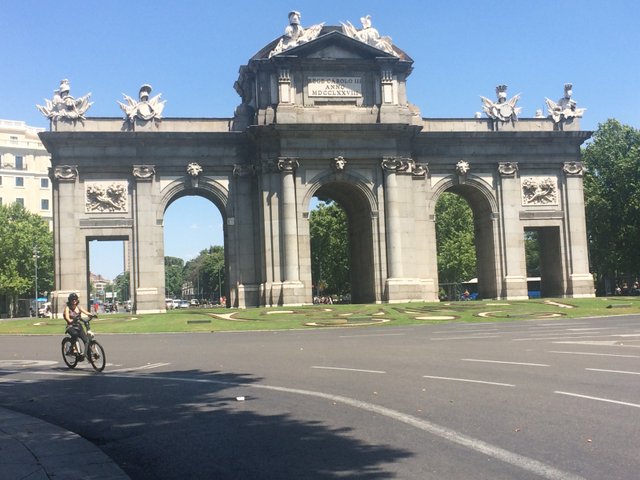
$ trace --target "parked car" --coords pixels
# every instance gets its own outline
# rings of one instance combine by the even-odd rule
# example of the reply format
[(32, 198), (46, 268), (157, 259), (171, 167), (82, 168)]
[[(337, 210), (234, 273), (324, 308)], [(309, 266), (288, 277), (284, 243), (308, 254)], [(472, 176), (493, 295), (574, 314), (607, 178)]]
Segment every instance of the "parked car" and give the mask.
[(190, 305), (188, 301), (186, 300), (180, 300), (177, 308), (189, 308)]
[(200, 306), (200, 303), (198, 299), (191, 299), (190, 302), (190, 306), (196, 306), (194, 307)]
[(179, 308), (181, 300), (179, 299), (173, 299), (172, 302), (172, 308)]

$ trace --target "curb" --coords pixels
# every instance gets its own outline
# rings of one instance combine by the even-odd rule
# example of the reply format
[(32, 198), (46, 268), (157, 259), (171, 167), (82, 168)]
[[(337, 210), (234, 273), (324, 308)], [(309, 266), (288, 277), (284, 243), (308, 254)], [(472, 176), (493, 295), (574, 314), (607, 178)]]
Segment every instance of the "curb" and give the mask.
[(79, 435), (39, 419), (0, 407), (0, 480), (24, 478), (35, 479), (45, 479), (58, 478), (68, 480), (131, 480), (101, 449)]

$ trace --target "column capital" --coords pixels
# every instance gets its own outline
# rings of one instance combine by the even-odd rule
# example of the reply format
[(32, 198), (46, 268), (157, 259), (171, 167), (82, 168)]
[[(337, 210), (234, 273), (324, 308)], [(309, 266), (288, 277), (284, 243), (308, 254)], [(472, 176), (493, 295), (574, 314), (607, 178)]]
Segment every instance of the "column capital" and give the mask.
[(277, 167), (280, 172), (284, 172), (293, 173), (299, 166), (299, 162), (297, 158), (293, 157), (278, 157), (277, 162)]
[(499, 162), (498, 167), (498, 171), (502, 177), (515, 177), (519, 169), (517, 162)]
[(565, 162), (563, 165), (563, 172), (568, 176), (583, 176), (583, 164), (580, 162), (570, 161), (572, 162)]
[(403, 157), (383, 157), (381, 164), (382, 169), (386, 172), (411, 172), (414, 162), (412, 159)]
[(252, 165), (240, 164), (235, 164), (233, 170), (233, 175), (236, 177), (242, 177), (255, 176), (256, 172), (256, 167)]
[(61, 182), (74, 182), (78, 176), (78, 170), (77, 165), (62, 165), (54, 167), (54, 178)]
[(132, 172), (134, 178), (138, 181), (151, 181), (155, 175), (155, 166), (151, 165), (134, 165)]

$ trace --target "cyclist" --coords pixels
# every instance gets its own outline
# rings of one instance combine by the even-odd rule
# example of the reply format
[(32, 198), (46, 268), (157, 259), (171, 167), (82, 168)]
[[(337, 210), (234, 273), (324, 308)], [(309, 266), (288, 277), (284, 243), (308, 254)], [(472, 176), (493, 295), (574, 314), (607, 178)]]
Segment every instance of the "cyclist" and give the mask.
[(67, 305), (64, 309), (63, 316), (67, 324), (66, 332), (68, 332), (73, 340), (72, 344), (74, 347), (79, 336), (82, 340), (86, 349), (89, 339), (80, 322), (82, 313), (92, 317), (91, 313), (79, 305), (79, 296), (75, 293), (71, 293), (68, 297)]

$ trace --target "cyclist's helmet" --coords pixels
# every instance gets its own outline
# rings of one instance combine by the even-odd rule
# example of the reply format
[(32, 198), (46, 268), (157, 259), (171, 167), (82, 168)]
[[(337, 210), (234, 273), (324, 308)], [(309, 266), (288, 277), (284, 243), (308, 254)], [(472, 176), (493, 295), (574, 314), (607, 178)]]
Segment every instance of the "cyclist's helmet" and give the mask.
[(76, 293), (71, 293), (68, 297), (68, 299), (67, 304), (70, 306), (74, 300), (77, 301), (80, 299)]

